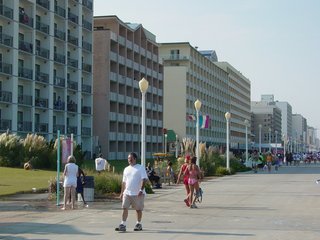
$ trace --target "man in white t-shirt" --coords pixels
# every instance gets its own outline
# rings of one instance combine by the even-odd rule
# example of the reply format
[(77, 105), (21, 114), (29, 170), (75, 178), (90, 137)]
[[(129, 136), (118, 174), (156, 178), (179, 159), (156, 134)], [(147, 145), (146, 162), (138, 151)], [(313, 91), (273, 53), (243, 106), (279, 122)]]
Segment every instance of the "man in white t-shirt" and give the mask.
[(130, 153), (128, 156), (128, 161), (129, 165), (124, 170), (120, 198), (122, 201), (122, 207), (123, 211), (122, 216), (122, 220), (119, 227), (115, 228), (116, 231), (120, 231), (122, 232), (126, 231), (126, 222), (128, 215), (128, 209), (131, 205), (136, 210), (137, 222), (134, 228), (134, 231), (141, 231), (142, 229), (141, 218), (142, 220), (142, 213), (144, 206), (144, 197), (146, 193), (145, 190), (145, 185), (148, 180), (148, 177), (144, 166), (136, 163), (137, 159), (137, 155), (134, 153)]
[(107, 163), (106, 159), (104, 159), (102, 154), (100, 153), (98, 157), (98, 158), (95, 159), (95, 162), (96, 172), (97, 170), (100, 175), (100, 172), (105, 170), (107, 165)]

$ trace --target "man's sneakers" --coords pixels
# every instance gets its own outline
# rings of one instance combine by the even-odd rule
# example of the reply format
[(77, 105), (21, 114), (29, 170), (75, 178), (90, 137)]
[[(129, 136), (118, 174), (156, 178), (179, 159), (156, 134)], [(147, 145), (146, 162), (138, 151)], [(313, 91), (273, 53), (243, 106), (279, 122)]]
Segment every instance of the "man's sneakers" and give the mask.
[[(124, 232), (126, 232), (126, 226), (124, 224), (120, 224), (119, 226), (115, 228), (115, 231)], [(139, 223), (137, 223), (134, 228), (133, 230), (136, 231), (142, 231), (142, 225)]]
[(115, 231), (124, 232), (126, 231), (126, 226), (124, 224), (120, 224), (118, 228), (117, 226), (115, 229)]
[(134, 228), (134, 231), (142, 231), (142, 225), (139, 223), (137, 223)]

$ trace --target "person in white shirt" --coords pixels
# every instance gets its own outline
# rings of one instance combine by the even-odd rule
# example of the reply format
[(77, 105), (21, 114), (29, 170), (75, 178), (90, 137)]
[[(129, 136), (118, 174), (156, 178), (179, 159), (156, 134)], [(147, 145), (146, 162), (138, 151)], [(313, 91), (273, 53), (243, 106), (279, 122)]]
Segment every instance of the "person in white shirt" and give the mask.
[(144, 166), (136, 163), (137, 159), (137, 154), (132, 152), (128, 156), (128, 161), (129, 165), (124, 170), (120, 198), (122, 201), (122, 207), (123, 211), (122, 216), (122, 220), (119, 227), (115, 228), (116, 231), (125, 232), (126, 230), (126, 222), (128, 215), (128, 209), (131, 205), (136, 211), (137, 222), (134, 228), (134, 231), (142, 231), (142, 226), (141, 222), (142, 218), (142, 213), (144, 206), (144, 197), (146, 193), (145, 190), (145, 185), (148, 180), (148, 177)]
[(100, 173), (100, 172), (105, 170), (107, 165), (107, 163), (106, 159), (104, 159), (102, 154), (100, 153), (98, 157), (98, 158), (95, 159), (95, 164), (96, 170), (98, 173), (99, 175)]
[(64, 205), (62, 209), (63, 210), (65, 210), (67, 205), (67, 201), (71, 198), (71, 209), (74, 209), (75, 203), (76, 192), (77, 182), (78, 170), (78, 166), (75, 164), (76, 160), (74, 156), (69, 156), (67, 160), (67, 164), (65, 166), (63, 176), (64, 174), (64, 181), (63, 185), (64, 189)]

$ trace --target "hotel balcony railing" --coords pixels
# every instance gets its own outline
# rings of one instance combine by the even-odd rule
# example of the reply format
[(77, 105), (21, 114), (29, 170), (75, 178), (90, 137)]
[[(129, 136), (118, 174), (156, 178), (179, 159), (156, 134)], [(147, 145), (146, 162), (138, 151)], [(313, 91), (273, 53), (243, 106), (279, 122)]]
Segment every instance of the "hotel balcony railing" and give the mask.
[(71, 35), (68, 35), (68, 42), (74, 45), (78, 46), (78, 38), (75, 37)]
[(54, 61), (64, 64), (65, 64), (65, 55), (60, 54), (56, 53), (54, 53)]
[(57, 132), (59, 130), (61, 134), (64, 134), (65, 132), (65, 126), (60, 124), (54, 124), (53, 127), (53, 132)]
[(61, 101), (55, 101), (54, 104), (54, 106), (53, 106), (55, 110), (59, 110), (64, 111), (65, 109), (65, 102)]
[(32, 122), (28, 121), (18, 121), (17, 125), (17, 129), (18, 131), (27, 132), (31, 132), (32, 130)]
[(69, 80), (67, 82), (67, 86), (69, 89), (78, 90), (78, 82), (73, 81)]
[(81, 133), (82, 135), (91, 136), (91, 128), (87, 127), (82, 127), (81, 129)]
[(37, 72), (37, 70), (35, 74), (36, 76), (35, 80), (39, 82), (48, 83), (49, 83), (49, 74), (48, 74), (41, 72)]
[(11, 129), (12, 124), (11, 120), (7, 119), (0, 119), (0, 130), (5, 131), (9, 129), (10, 131)]
[(65, 41), (66, 37), (66, 33), (57, 29), (54, 30), (54, 35), (55, 37), (64, 41)]
[(8, 46), (12, 47), (13, 45), (13, 37), (2, 33), (0, 33), (0, 43), (5, 45)]
[(91, 85), (82, 84), (82, 92), (91, 93), (91, 89), (92, 89)]
[(92, 1), (88, 0), (83, 0), (82, 3), (82, 4), (91, 10), (93, 9), (93, 5)]
[(88, 31), (92, 31), (92, 23), (90, 23), (90, 22), (83, 19), (82, 21), (82, 25), (84, 28), (90, 30)]
[(55, 76), (57, 77), (54, 77), (54, 85), (56, 86), (65, 87), (65, 78), (59, 77)]
[(87, 106), (83, 106), (82, 109), (81, 113), (82, 111), (82, 114), (91, 114), (91, 107)]
[(18, 70), (18, 76), (21, 77), (29, 79), (33, 79), (33, 73), (32, 69), (25, 68), (19, 67)]
[(78, 24), (78, 16), (70, 12), (68, 14), (68, 19), (73, 22), (77, 24)]
[(35, 1), (38, 2), (36, 3), (43, 7), (49, 10), (50, 5), (49, 0), (39, 0)]
[(48, 131), (48, 124), (46, 123), (35, 123), (35, 132), (47, 133)]
[(31, 43), (24, 41), (19, 41), (19, 49), (30, 53), (33, 53), (33, 45)]
[(12, 93), (7, 91), (0, 91), (0, 101), (2, 102), (6, 102), (11, 103), (12, 101)]
[(55, 5), (55, 13), (60, 16), (64, 18), (66, 17), (66, 10), (63, 8), (59, 6)]
[(8, 7), (4, 5), (0, 5), (0, 15), (2, 15), (11, 19), (13, 19), (13, 9)]
[(89, 42), (82, 41), (82, 48), (86, 50), (91, 52), (92, 50), (92, 44), (88, 43)]
[(39, 47), (36, 47), (36, 55), (37, 55), (44, 58), (49, 59), (50, 53), (51, 52), (47, 49)]
[(82, 68), (83, 70), (91, 73), (92, 71), (92, 65), (90, 64), (82, 63)]
[(12, 64), (11, 64), (0, 62), (0, 72), (7, 74), (12, 74)]
[(23, 13), (19, 13), (19, 22), (33, 28), (33, 18), (29, 17), (26, 13), (21, 14)]
[(36, 24), (36, 29), (47, 34), (49, 34), (49, 25), (42, 23), (37, 21)]
[(67, 126), (67, 134), (77, 134), (77, 127), (75, 126)]
[(33, 105), (32, 100), (32, 96), (28, 95), (18, 95), (18, 103), (21, 104), (28, 105), (32, 106)]
[(77, 104), (75, 103), (68, 103), (67, 106), (67, 111), (72, 112), (77, 112)]
[(48, 108), (48, 99), (42, 98), (36, 98), (35, 101), (35, 106), (38, 107), (44, 108)]
[(68, 65), (73, 67), (76, 68), (78, 67), (78, 60), (70, 58), (68, 58)]

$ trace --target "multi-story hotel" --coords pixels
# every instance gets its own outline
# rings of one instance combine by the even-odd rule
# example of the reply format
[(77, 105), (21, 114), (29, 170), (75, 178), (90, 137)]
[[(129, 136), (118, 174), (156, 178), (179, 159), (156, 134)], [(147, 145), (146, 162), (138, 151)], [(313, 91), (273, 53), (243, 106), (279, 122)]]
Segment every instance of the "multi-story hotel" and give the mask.
[(97, 138), (100, 149), (104, 156), (110, 160), (119, 159), (126, 159), (129, 152), (133, 151), (139, 153), (141, 148), (141, 100), (142, 96), (139, 86), (139, 81), (144, 77), (149, 83), (149, 87), (146, 94), (146, 157), (150, 158), (154, 152), (162, 151), (163, 109), (163, 67), (159, 63), (159, 50), (155, 35), (151, 33), (140, 24), (123, 23), (117, 16), (100, 16), (94, 18), (94, 128), (94, 136)]
[(55, 137), (58, 129), (64, 135), (73, 134), (77, 144), (81, 144), (82, 149), (90, 153), (92, 148), (92, 37), (93, 0), (58, 0), (54, 1), (44, 0), (0, 0), (0, 128), (2, 132), (9, 131), (23, 136), (29, 133), (36, 133), (45, 136), (48, 141)]
[[(230, 147), (233, 149), (237, 149), (241, 150), (245, 149), (246, 145), (246, 123), (247, 125), (247, 134), (248, 140), (251, 133), (250, 129), (251, 115), (251, 84), (249, 80), (242, 74), (230, 64), (226, 62), (217, 62), (216, 64), (227, 72), (229, 80), (228, 82), (230, 97), (230, 111), (231, 115), (230, 122)], [(247, 120), (247, 122), (244, 121)]]
[(196, 125), (195, 121), (189, 121), (185, 119), (192, 115), (195, 116), (196, 112), (194, 104), (198, 98), (202, 103), (200, 110), (200, 115), (208, 115), (210, 120), (207, 128), (200, 128), (199, 141), (205, 142), (209, 145), (221, 146), (225, 147), (226, 141), (226, 124), (225, 113), (230, 110), (230, 94), (228, 88), (228, 73), (219, 67), (213, 62), (214, 56), (208, 56), (208, 54), (203, 54), (193, 47), (187, 42), (182, 42), (178, 43), (161, 43), (160, 48), (160, 56), (163, 61), (164, 69), (164, 127), (172, 130), (178, 135), (180, 142), (184, 136), (195, 139), (196, 133)]

